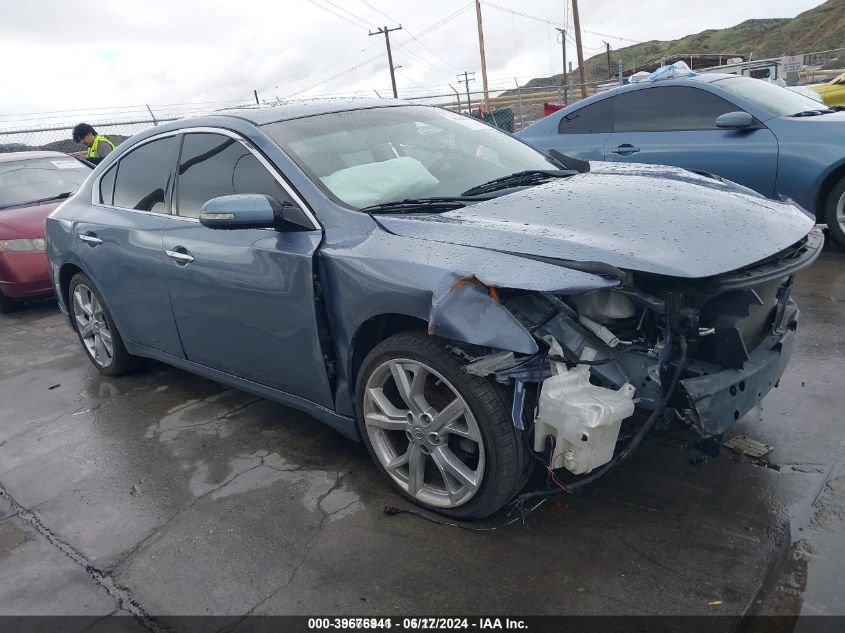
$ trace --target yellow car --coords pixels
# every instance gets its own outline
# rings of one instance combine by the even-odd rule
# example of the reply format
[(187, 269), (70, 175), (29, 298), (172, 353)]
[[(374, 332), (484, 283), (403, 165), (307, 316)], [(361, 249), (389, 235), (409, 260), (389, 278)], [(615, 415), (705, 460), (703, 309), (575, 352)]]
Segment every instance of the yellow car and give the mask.
[(845, 73), (843, 73), (832, 80), (824, 84), (813, 86), (810, 87), (817, 92), (828, 107), (840, 106), (845, 107)]

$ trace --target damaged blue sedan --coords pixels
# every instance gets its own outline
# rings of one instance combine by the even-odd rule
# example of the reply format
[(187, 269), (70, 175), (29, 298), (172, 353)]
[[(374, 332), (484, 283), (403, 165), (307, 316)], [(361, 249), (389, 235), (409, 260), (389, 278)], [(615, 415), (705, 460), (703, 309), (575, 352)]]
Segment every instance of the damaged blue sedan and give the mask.
[(93, 364), (107, 376), (128, 373), (144, 358), (154, 359), (306, 411), (350, 438), (362, 441), (385, 478), (401, 495), (425, 508), (456, 518), (481, 518), (495, 512), (521, 492), (535, 464), (571, 472), (570, 491), (592, 482), (630, 454), (659, 420), (673, 419), (705, 436), (719, 436), (776, 385), (790, 357), (799, 314), (790, 292), (795, 273), (815, 260), (824, 240), (811, 219), (790, 202), (773, 201), (719, 178), (671, 167), (582, 163), (551, 151), (549, 157), (483, 123), (442, 109), (390, 101), (314, 101), (263, 109), (244, 109), (157, 126), (122, 144), (101, 163), (79, 191), (49, 216), (46, 233), (51, 274), (62, 310)]

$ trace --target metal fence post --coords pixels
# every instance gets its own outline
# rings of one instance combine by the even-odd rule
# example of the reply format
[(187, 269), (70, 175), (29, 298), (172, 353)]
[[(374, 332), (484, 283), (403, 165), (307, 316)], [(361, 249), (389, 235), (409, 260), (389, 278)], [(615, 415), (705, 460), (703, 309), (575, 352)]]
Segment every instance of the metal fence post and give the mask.
[(158, 122), (149, 104), (145, 104), (148, 111), (152, 120), (154, 126), (158, 126)]

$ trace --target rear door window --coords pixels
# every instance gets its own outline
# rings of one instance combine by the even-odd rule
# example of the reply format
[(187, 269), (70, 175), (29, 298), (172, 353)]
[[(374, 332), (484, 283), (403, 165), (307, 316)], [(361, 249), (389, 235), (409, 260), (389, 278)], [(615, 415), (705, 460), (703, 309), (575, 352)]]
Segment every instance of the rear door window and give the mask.
[(614, 132), (646, 132), (712, 130), (718, 129), (715, 123), (716, 118), (723, 114), (740, 110), (737, 106), (716, 95), (699, 88), (678, 86), (662, 86), (642, 89), (618, 94), (615, 99)]
[(166, 200), (177, 146), (176, 136), (159, 139), (147, 143), (130, 152), (120, 159), (117, 175), (115, 179), (113, 204), (117, 207), (161, 213), (168, 213)]
[(245, 146), (235, 139), (223, 135), (211, 133), (186, 133), (184, 137), (179, 165), (176, 192), (176, 210), (179, 216), (198, 217), (200, 209), (204, 203), (215, 197), (237, 194), (266, 194), (281, 202), (292, 202), (289, 195), (273, 176)]
[(613, 102), (616, 97), (610, 97), (586, 106), (568, 114), (562, 117), (559, 123), (558, 134), (577, 134), (606, 133), (611, 132), (613, 121)]

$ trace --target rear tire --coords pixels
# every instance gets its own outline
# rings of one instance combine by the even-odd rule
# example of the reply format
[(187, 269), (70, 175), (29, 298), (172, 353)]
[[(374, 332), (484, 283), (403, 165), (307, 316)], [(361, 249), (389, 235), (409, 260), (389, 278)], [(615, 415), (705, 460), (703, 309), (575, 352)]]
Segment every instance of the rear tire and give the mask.
[(72, 321), (83, 348), (94, 366), (102, 373), (111, 376), (118, 376), (132, 372), (138, 367), (139, 359), (127, 352), (121, 337), (108, 310), (103, 302), (100, 294), (90, 279), (82, 273), (78, 273), (71, 279), (68, 292), (68, 304)]
[(505, 391), (491, 380), (468, 374), (462, 370), (463, 362), (447, 348), (442, 340), (418, 331), (393, 335), (375, 347), (363, 362), (356, 383), (356, 410), (360, 432), (368, 451), (382, 474), (403, 497), (428, 510), (459, 519), (481, 519), (499, 510), (521, 489), (530, 474), (530, 458), (522, 433), (513, 427), (510, 413), (511, 399)]
[(825, 218), (831, 238), (836, 241), (839, 245), (845, 247), (845, 178), (841, 178), (836, 184), (831, 191), (826, 202), (825, 213)]

